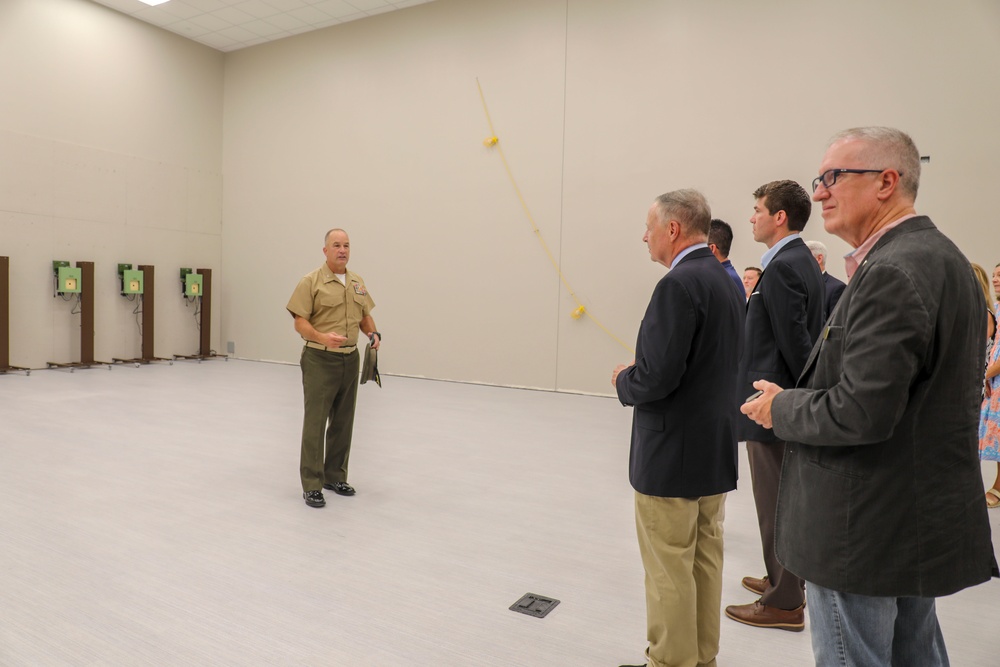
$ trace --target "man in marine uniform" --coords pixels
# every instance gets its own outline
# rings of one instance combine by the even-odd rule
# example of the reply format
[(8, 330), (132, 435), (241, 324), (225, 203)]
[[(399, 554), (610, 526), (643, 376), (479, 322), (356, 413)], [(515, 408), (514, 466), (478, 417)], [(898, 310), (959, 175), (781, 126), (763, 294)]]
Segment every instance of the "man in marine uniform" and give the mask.
[(323, 251), (326, 258), (325, 263), (299, 281), (286, 307), (294, 319), (294, 328), (305, 341), (300, 360), (303, 380), (304, 412), (301, 446), (300, 472), (304, 501), (311, 507), (323, 507), (326, 503), (321, 489), (329, 489), (340, 495), (351, 496), (356, 492), (347, 482), (348, 466), (359, 376), (358, 331), (370, 337), (373, 350), (378, 350), (382, 338), (370, 313), (375, 305), (361, 276), (346, 269), (351, 254), (348, 234), (343, 229), (333, 229), (326, 233)]

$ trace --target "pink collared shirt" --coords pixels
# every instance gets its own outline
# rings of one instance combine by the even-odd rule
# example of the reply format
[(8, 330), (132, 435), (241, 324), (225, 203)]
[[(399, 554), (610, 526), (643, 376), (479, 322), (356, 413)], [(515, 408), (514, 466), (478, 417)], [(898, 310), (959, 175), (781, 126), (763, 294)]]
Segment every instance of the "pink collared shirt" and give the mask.
[(871, 250), (881, 237), (889, 231), (905, 221), (912, 218), (917, 217), (917, 214), (909, 214), (898, 219), (886, 225), (874, 233), (852, 252), (844, 257), (847, 277), (849, 281), (864, 261)]

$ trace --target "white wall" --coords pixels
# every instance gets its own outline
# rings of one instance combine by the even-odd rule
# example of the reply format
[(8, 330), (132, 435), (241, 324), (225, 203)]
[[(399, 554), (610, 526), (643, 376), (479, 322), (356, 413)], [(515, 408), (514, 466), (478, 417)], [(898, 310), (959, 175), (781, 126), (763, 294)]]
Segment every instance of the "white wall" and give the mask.
[[(932, 163), (926, 165), (918, 204), (975, 260), (991, 266), (1000, 255), (987, 192), (999, 178), (1000, 135), (991, 129), (1000, 109), (995, 63), (1000, 62), (1000, 10), (992, 0), (801, 3), (719, 0), (707, 3), (581, 0), (439, 0), (429, 4), (229, 54), (226, 72), (224, 265), (229, 275), (223, 305), (224, 335), (243, 357), (295, 360), (300, 346), (283, 307), (297, 278), (321, 263), (321, 235), (330, 226), (344, 226), (353, 235), (352, 267), (365, 276), (378, 305), (374, 315), (387, 340), (381, 358), (384, 372), (600, 393), (609, 393), (610, 369), (632, 355), (591, 322), (569, 317), (575, 305), (540, 249), (496, 154), (480, 143), (489, 133), (475, 84), (478, 76), (503, 146), (531, 211), (582, 303), (631, 346), (649, 294), (662, 269), (649, 263), (641, 240), (645, 211), (656, 194), (689, 185), (705, 191), (717, 216), (732, 222), (738, 236), (731, 256), (738, 268), (757, 263), (765, 248), (753, 242), (748, 222), (754, 189), (769, 180), (791, 177), (809, 187), (830, 134), (857, 124), (889, 124), (909, 131)], [(831, 246), (830, 272), (844, 276), (837, 256), (849, 251), (845, 243), (824, 233), (817, 208), (805, 234)]]
[(197, 353), (200, 339), (192, 308), (180, 297), (179, 267), (221, 269), (221, 183), (223, 54), (84, 0), (3, 0), (0, 9), (0, 82), (0, 254), (11, 257), (11, 364), (43, 368), (48, 361), (67, 362), (80, 359), (80, 316), (70, 314), (75, 304), (53, 297), (52, 260), (95, 261), (95, 359), (140, 357), (141, 349), (133, 303), (118, 295), (117, 263), (150, 264), (156, 266), (156, 355)]
[[(775, 178), (813, 179), (829, 134), (857, 124), (889, 124), (908, 130), (932, 161), (926, 166), (918, 204), (976, 261), (991, 267), (1000, 256), (989, 194), (998, 178), (1000, 91), (993, 68), (1000, 59), (1000, 8), (993, 0), (844, 2), (667, 2), (660, 0), (442, 0), (225, 55), (84, 0), (7, 0), (0, 4), (0, 58), (11, 65), (0, 70), (0, 249), (13, 265), (11, 362), (31, 366), (75, 358), (79, 318), (50, 293), (52, 259), (98, 262), (97, 358), (139, 354), (130, 304), (117, 294), (113, 267), (119, 262), (152, 263), (158, 267), (157, 354), (194, 352), (199, 336), (172, 277), (180, 266), (217, 268), (213, 348), (234, 341), (238, 357), (295, 361), (300, 345), (283, 307), (296, 280), (321, 262), (321, 234), (332, 225), (349, 229), (354, 247), (351, 267), (365, 276), (378, 305), (374, 315), (386, 338), (381, 360), (384, 372), (608, 394), (610, 369), (632, 355), (587, 319), (572, 320), (573, 302), (539, 245), (496, 153), (481, 143), (490, 134), (475, 83), (478, 76), (504, 149), (532, 214), (581, 303), (630, 346), (660, 267), (649, 262), (641, 240), (645, 211), (656, 194), (679, 187), (697, 186), (738, 233), (732, 257), (738, 267), (758, 263), (763, 247), (752, 242), (748, 224), (754, 188)], [(836, 257), (848, 248), (822, 231), (818, 212), (804, 235), (826, 241)]]

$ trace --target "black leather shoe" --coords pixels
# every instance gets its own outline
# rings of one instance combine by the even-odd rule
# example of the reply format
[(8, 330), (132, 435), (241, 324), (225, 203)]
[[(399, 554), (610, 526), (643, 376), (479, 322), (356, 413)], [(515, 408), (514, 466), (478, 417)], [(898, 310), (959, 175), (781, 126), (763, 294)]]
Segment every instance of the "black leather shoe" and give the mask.
[(311, 507), (325, 507), (325, 499), (321, 491), (308, 491), (303, 493), (303, 497), (307, 505)]
[(346, 496), (353, 496), (356, 492), (354, 488), (345, 482), (336, 482), (332, 484), (323, 484), (324, 488), (333, 491), (339, 495)]

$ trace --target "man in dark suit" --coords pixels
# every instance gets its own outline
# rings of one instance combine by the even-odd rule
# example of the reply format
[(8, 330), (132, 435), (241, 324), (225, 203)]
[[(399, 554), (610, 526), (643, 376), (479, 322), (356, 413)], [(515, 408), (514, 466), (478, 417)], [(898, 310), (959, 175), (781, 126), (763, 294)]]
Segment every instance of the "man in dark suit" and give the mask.
[(735, 489), (738, 471), (735, 419), (742, 419), (738, 411), (736, 369), (742, 343), (744, 304), (725, 270), (708, 249), (706, 241), (711, 217), (709, 206), (701, 194), (693, 190), (680, 190), (661, 195), (649, 209), (645, 236), (651, 259), (671, 269), (655, 288), (640, 326), (633, 365), (616, 367), (611, 380), (623, 405), (634, 406), (629, 468), (631, 484), (635, 490), (635, 512), (640, 551), (646, 575), (648, 665), (714, 665), (719, 646), (723, 550), (722, 524), (726, 492)]
[[(769, 247), (762, 259), (763, 272), (747, 303), (744, 352), (739, 366), (740, 397), (745, 398), (754, 391), (752, 383), (762, 378), (788, 386), (798, 377), (825, 320), (823, 282), (819, 267), (799, 234), (804, 228), (812, 211), (809, 194), (796, 181), (782, 180), (765, 184), (754, 192), (755, 204), (752, 218), (754, 239)], [(776, 502), (785, 443), (772, 432), (745, 418), (738, 421), (739, 438), (746, 441), (766, 574), (763, 578), (748, 576), (741, 581), (744, 587), (760, 596), (756, 602), (726, 607), (726, 616), (752, 626), (800, 631), (804, 628), (804, 597), (802, 580), (784, 568), (775, 556), (773, 539)]]
[(826, 290), (826, 317), (828, 319), (846, 288), (846, 284), (834, 276), (830, 275), (826, 269), (826, 259), (828, 255), (828, 251), (826, 245), (819, 241), (811, 240), (806, 243), (817, 262), (821, 270)]
[(857, 128), (837, 134), (829, 145), (813, 184), (814, 200), (822, 204), (825, 229), (857, 249), (847, 258), (849, 283), (840, 304), (817, 343), (794, 390), (764, 380), (754, 385), (765, 393), (741, 410), (788, 441), (777, 510), (777, 553), (784, 565), (806, 579), (814, 654), (818, 666), (854, 664), (943, 666), (949, 664), (935, 609), (935, 598), (989, 580), (993, 560), (989, 525), (982, 497), (977, 432), (983, 370), (986, 305), (963, 253), (914, 207), (920, 175), (920, 155), (909, 136), (892, 128)]

